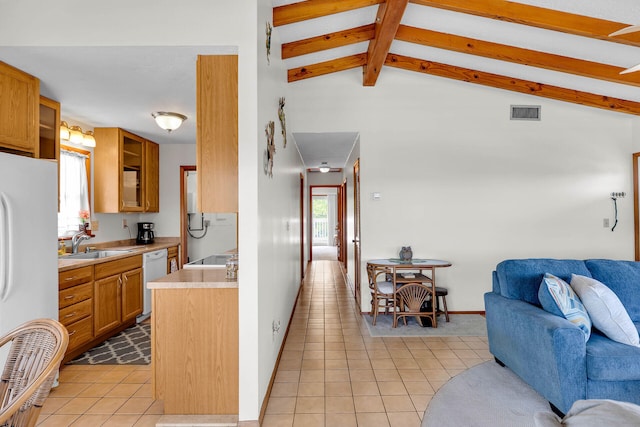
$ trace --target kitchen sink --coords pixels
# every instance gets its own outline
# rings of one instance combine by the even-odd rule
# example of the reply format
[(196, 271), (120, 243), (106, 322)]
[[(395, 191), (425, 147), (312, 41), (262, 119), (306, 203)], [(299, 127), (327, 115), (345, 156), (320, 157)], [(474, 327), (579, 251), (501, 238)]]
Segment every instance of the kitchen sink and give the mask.
[(122, 255), (131, 252), (131, 250), (98, 250), (96, 251), (84, 252), (62, 256), (61, 258), (68, 259), (96, 259), (109, 257), (113, 256)]

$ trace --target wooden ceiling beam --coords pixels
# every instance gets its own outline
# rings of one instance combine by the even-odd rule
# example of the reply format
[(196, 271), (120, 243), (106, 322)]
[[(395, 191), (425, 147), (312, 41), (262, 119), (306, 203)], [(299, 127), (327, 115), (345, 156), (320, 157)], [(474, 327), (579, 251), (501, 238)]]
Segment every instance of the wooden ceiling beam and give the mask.
[(640, 33), (627, 34), (615, 37), (607, 36), (611, 33), (627, 26), (626, 24), (605, 20), (554, 10), (503, 0), (410, 0), (411, 3), (463, 13), (520, 24), (592, 38), (637, 46), (640, 46)]
[(396, 34), (396, 39), (404, 41), (488, 58), (567, 73), (628, 85), (640, 86), (640, 73), (619, 74), (624, 68), (537, 51), (531, 50), (439, 32), (401, 25)]
[(366, 65), (366, 53), (361, 53), (324, 62), (301, 67), (288, 70), (288, 82), (293, 82), (309, 78), (359, 67)]
[(379, 4), (384, 2), (384, 0), (308, 0), (272, 8), (273, 10), (273, 26), (276, 27), (339, 13)]
[(281, 53), (283, 59), (288, 59), (294, 57), (317, 52), (328, 49), (340, 47), (370, 40), (374, 38), (375, 32), (375, 24), (371, 24), (314, 37), (292, 42), (282, 44)]
[(363, 84), (366, 86), (375, 86), (378, 77), (388, 53), (392, 42), (394, 39), (409, 0), (388, 0), (379, 6), (376, 22), (375, 38), (370, 41), (368, 49), (367, 60), (363, 73)]
[(481, 85), (562, 101), (613, 111), (631, 114), (640, 115), (640, 103), (632, 101), (615, 98), (533, 82), (465, 68), (452, 66), (440, 63), (394, 54), (389, 54), (384, 64), (393, 67)]

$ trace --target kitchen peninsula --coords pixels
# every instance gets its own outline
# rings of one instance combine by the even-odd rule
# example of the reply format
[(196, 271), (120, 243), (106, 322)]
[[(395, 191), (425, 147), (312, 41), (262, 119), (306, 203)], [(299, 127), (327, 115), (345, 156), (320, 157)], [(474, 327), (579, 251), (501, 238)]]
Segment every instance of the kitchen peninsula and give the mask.
[(152, 324), (152, 382), (153, 398), (164, 400), (164, 413), (168, 415), (178, 414), (195, 415), (215, 415), (238, 414), (238, 342), (238, 281), (225, 279), (225, 268), (194, 268), (181, 270), (147, 284), (153, 293)]

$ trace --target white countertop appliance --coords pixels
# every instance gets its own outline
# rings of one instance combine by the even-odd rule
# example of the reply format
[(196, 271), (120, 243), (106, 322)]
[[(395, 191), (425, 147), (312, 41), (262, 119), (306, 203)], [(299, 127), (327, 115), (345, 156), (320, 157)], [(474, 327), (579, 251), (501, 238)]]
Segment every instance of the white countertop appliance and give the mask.
[[(26, 321), (41, 318), (58, 319), (57, 196), (57, 163), (0, 152), (0, 336)], [(0, 366), (4, 365), (6, 353), (0, 355)]]
[(147, 283), (167, 275), (167, 260), (168, 252), (166, 248), (151, 252), (147, 252), (143, 254), (143, 313), (136, 318), (139, 323), (149, 317), (152, 309), (152, 294), (151, 289), (147, 289)]

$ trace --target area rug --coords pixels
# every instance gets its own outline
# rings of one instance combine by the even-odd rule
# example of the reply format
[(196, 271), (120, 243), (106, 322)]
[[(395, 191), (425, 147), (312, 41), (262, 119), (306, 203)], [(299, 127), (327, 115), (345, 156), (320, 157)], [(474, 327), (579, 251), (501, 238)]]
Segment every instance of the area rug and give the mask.
[(508, 368), (499, 366), (495, 361), (489, 361), (468, 369), (454, 377), (441, 387), (431, 400), (426, 410), (423, 418), (422, 427), (515, 427), (535, 427), (534, 415), (538, 412), (552, 412), (547, 401)]
[(100, 364), (121, 365), (144, 365), (149, 364), (151, 360), (150, 351), (150, 324), (145, 323), (143, 324), (137, 324), (123, 331), (71, 361), (67, 364), (94, 365)]
[(446, 322), (444, 316), (438, 316), (437, 328), (427, 327), (423, 327), (416, 322), (415, 318), (411, 317), (407, 317), (407, 325), (400, 319), (397, 328), (392, 328), (393, 316), (389, 315), (381, 315), (377, 316), (376, 325), (372, 326), (372, 317), (368, 314), (364, 314), (363, 316), (371, 337), (391, 337), (414, 336), (486, 336), (487, 334), (485, 317), (477, 314), (450, 314), (450, 322)]

